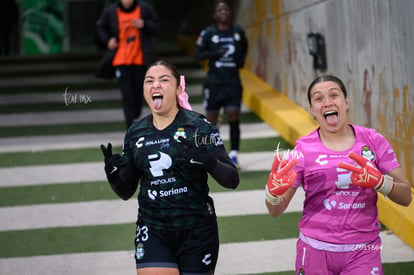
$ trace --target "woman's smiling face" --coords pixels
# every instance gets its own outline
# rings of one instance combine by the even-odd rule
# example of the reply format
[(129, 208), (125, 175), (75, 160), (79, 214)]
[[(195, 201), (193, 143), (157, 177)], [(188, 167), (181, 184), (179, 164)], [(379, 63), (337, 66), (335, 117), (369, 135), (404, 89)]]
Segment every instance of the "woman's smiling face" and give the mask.
[(177, 83), (176, 79), (168, 68), (163, 65), (156, 65), (149, 68), (145, 76), (144, 83), (144, 96), (146, 101), (152, 112), (161, 114), (166, 113), (177, 108), (177, 96), (180, 92), (180, 87)]
[(315, 84), (310, 91), (310, 103), (311, 101), (310, 110), (311, 112), (318, 122), (321, 128), (325, 129), (329, 131), (333, 131), (347, 125), (347, 111), (349, 107), (349, 102), (340, 87), (336, 82), (332, 81), (323, 81)]

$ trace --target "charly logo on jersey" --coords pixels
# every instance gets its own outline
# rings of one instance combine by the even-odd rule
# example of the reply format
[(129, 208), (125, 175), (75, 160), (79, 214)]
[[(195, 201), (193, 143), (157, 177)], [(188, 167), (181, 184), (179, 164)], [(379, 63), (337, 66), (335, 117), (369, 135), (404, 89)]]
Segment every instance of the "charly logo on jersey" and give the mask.
[(316, 158), (315, 162), (320, 164), (322, 166), (328, 164), (328, 160), (326, 160), (327, 156), (328, 155), (319, 155), (317, 159)]
[(372, 151), (368, 145), (363, 145), (365, 146), (362, 146), (361, 156), (365, 157), (367, 160), (372, 161), (375, 159), (375, 155), (373, 151)]
[(187, 136), (184, 130), (185, 129), (181, 127), (179, 128), (178, 128), (173, 137), (175, 141), (176, 140), (178, 142), (180, 142), (178, 138), (181, 137), (187, 138)]
[(206, 265), (210, 265), (211, 263), (211, 255), (210, 253), (203, 256), (205, 257), (202, 259), (202, 263), (204, 263)]
[(136, 143), (135, 144), (137, 148), (139, 148), (143, 147), (143, 142), (145, 138), (143, 137), (139, 137)]

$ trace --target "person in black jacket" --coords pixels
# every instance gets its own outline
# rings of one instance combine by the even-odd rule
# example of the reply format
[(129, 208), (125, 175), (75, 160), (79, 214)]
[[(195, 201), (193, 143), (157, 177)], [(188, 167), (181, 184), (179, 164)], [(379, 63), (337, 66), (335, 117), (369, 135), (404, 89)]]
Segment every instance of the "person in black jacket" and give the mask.
[(206, 116), (209, 121), (217, 126), (220, 109), (223, 107), (230, 127), (230, 156), (234, 164), (238, 166), (237, 152), (240, 146), (240, 112), (243, 88), (240, 78), (239, 71), (244, 65), (248, 47), (248, 43), (244, 31), (241, 26), (232, 23), (231, 12), (230, 5), (225, 1), (221, 0), (216, 2), (214, 9), (213, 16), (215, 23), (205, 28), (200, 34), (196, 42), (196, 51), (195, 55), (198, 60), (208, 60), (208, 74), (203, 89), (204, 104), (206, 108)]
[(112, 64), (115, 68), (115, 76), (119, 81), (122, 97), (122, 103), (127, 126), (128, 127), (140, 116), (143, 102), (143, 79), (147, 66), (155, 61), (156, 55), (153, 40), (153, 36), (159, 31), (160, 25), (159, 16), (153, 7), (144, 1), (134, 0), (120, 0), (105, 8), (97, 22), (97, 34), (101, 42), (106, 46), (108, 50), (114, 52)]
[(122, 154), (112, 154), (112, 145), (100, 145), (105, 158), (105, 171), (112, 190), (121, 198), (125, 200), (131, 198), (139, 186), (138, 201), (138, 214), (135, 241), (135, 254), (137, 274), (214, 274), (218, 256), (219, 242), (217, 219), (213, 200), (209, 195), (208, 174), (224, 187), (234, 189), (239, 185), (239, 176), (237, 168), (233, 165), (225, 149), (218, 129), (208, 121), (203, 115), (193, 111), (179, 99), (184, 92), (183, 83), (175, 66), (165, 61), (158, 61), (149, 67), (144, 80), (144, 97), (152, 113), (138, 121), (134, 122), (125, 135)]

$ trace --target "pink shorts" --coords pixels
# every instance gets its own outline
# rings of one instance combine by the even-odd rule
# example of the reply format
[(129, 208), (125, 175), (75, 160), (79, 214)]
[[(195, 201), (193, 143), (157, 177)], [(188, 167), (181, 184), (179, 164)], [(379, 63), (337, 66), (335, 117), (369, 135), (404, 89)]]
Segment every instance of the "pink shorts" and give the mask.
[(379, 275), (383, 275), (381, 256), (381, 239), (378, 237), (375, 241), (359, 248), (357, 250), (348, 252), (333, 252), (321, 250), (317, 250), (299, 239), (296, 248), (297, 248), (295, 269), (297, 275), (339, 275), (337, 274), (345, 275), (366, 274)]

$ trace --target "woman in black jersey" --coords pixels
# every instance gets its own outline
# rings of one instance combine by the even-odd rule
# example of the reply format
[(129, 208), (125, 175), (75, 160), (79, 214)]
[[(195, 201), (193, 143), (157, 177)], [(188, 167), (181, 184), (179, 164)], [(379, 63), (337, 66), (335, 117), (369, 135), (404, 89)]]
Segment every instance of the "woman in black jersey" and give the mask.
[(152, 113), (139, 121), (133, 123), (126, 133), (122, 154), (113, 154), (110, 142), (107, 147), (100, 145), (105, 158), (105, 171), (110, 185), (115, 193), (124, 200), (129, 199), (135, 192), (139, 184), (138, 202), (139, 206), (135, 242), (135, 254), (137, 275), (157, 274), (175, 275), (182, 274), (213, 274), (217, 262), (219, 243), (216, 215), (213, 201), (209, 194), (207, 181), (209, 173), (221, 186), (235, 189), (239, 183), (239, 177), (237, 169), (232, 163), (225, 149), (218, 130), (200, 114), (184, 108), (189, 106), (178, 99), (185, 93), (182, 88), (184, 84), (180, 82), (180, 75), (173, 65), (164, 61), (158, 61), (149, 67), (146, 73), (144, 83), (144, 97)]
[(220, 0), (215, 3), (213, 17), (215, 23), (202, 30), (196, 42), (196, 48), (195, 55), (198, 60), (208, 60), (208, 73), (203, 89), (204, 104), (206, 109), (206, 117), (212, 123), (217, 125), (219, 120), (219, 114), (222, 107), (229, 123), (230, 135), (230, 156), (234, 164), (238, 166), (237, 154), (240, 146), (240, 113), (243, 87), (240, 78), (239, 71), (244, 65), (248, 48), (248, 44), (243, 27), (232, 23), (231, 11), (230, 7), (226, 1)]

